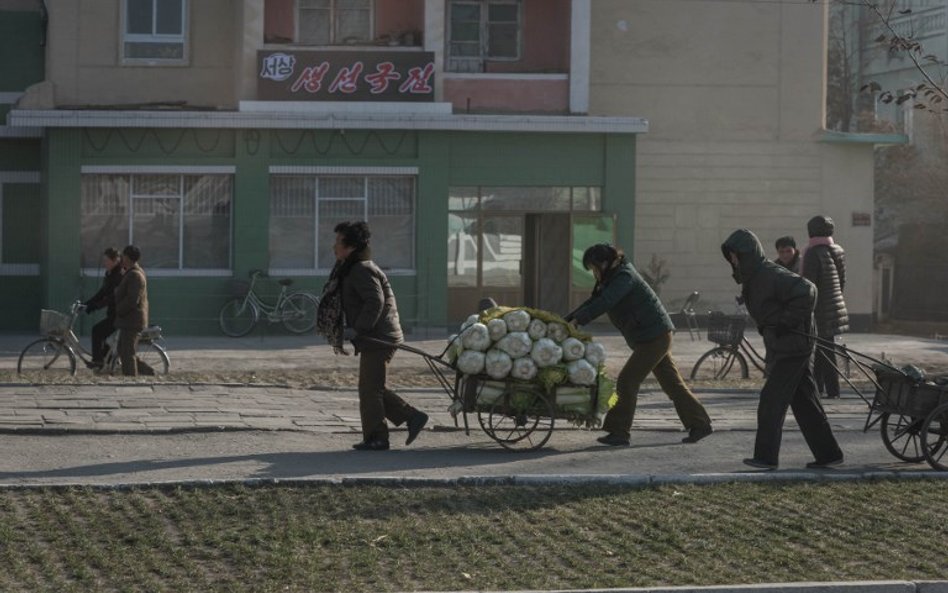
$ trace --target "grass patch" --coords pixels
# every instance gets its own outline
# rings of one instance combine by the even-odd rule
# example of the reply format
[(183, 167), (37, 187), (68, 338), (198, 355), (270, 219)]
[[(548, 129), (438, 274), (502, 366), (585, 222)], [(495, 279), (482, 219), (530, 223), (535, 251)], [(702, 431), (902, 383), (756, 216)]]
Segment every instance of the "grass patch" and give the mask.
[(639, 490), (600, 487), (566, 488), (489, 487), (485, 488), (417, 489), (282, 486), (112, 490), (82, 488), (0, 491), (0, 591), (376, 591), (593, 588), (669, 585), (705, 585), (780, 581), (944, 578), (948, 562), (942, 543), (948, 540), (944, 511), (948, 506), (948, 490), (942, 481), (897, 481), (873, 483), (681, 486)]

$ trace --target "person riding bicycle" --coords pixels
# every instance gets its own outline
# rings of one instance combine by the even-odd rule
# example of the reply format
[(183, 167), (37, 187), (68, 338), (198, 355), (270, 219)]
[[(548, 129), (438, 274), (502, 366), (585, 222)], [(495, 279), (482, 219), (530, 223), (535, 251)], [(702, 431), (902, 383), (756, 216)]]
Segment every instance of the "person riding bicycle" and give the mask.
[(91, 330), (92, 352), (92, 360), (86, 364), (91, 369), (98, 369), (102, 368), (105, 355), (107, 338), (116, 330), (115, 323), (115, 290), (121, 282), (123, 271), (120, 254), (115, 248), (109, 247), (103, 251), (102, 263), (106, 271), (104, 276), (102, 285), (98, 292), (84, 303), (86, 313), (90, 314), (99, 309), (106, 307), (106, 317), (95, 324)]
[(140, 332), (148, 326), (148, 315), (149, 311), (147, 291), (147, 282), (145, 274), (139, 263), (141, 252), (136, 245), (127, 245), (122, 252), (122, 265), (125, 271), (121, 281), (115, 291), (115, 308), (116, 312), (115, 327), (120, 331), (117, 349), (122, 365), (123, 376), (136, 376), (140, 374), (154, 374), (153, 369), (135, 357)]

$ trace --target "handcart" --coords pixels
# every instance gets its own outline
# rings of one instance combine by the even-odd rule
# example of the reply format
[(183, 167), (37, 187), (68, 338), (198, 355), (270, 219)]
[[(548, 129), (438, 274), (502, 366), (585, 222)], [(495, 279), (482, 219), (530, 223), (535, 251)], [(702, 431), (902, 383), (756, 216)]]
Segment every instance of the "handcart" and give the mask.
[[(592, 420), (597, 409), (600, 377), (590, 386), (557, 385), (550, 392), (534, 382), (512, 379), (494, 379), (485, 374), (465, 375), (443, 358), (451, 347), (451, 343), (439, 354), (435, 355), (402, 343), (394, 344), (370, 338), (359, 339), (395, 348), (421, 357), (451, 400), (449, 408), (457, 428), (459, 414), (462, 418), (465, 434), (470, 435), (469, 414), (476, 414), (479, 425), (486, 434), (504, 448), (513, 451), (534, 451), (544, 446), (551, 437), (556, 420)], [(556, 405), (557, 393), (588, 388), (590, 397), (587, 415), (561, 411)]]
[(855, 351), (829, 340), (810, 335), (816, 342), (818, 356), (821, 352), (834, 352), (857, 369), (871, 382), (875, 389), (871, 402), (862, 392), (838, 366), (832, 365), (834, 369), (869, 407), (864, 432), (879, 424), (882, 440), (887, 450), (899, 460), (916, 463), (925, 461), (934, 469), (948, 471), (948, 376), (933, 377), (928, 380), (921, 376), (915, 376), (885, 362)]

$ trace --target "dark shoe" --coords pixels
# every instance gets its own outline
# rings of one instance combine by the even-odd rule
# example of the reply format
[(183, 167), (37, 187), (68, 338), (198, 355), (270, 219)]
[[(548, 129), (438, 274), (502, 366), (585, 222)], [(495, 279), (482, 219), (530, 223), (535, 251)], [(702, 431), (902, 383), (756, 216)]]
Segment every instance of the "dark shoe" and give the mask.
[(406, 446), (411, 444), (417, 437), (429, 419), (428, 415), (421, 411), (417, 411), (407, 420), (407, 427), (408, 435), (406, 441)]
[(85, 363), (87, 368), (94, 371), (94, 370), (101, 369), (102, 367), (102, 362), (98, 361), (88, 361)]
[(778, 464), (773, 464), (753, 458), (744, 458), (743, 463), (749, 466), (760, 469), (771, 470), (775, 470), (778, 468)]
[(840, 465), (843, 463), (843, 456), (837, 459), (824, 462), (814, 461), (806, 464), (806, 468), (811, 469), (825, 469)]
[(389, 450), (390, 446), (388, 441), (377, 439), (373, 439), (373, 440), (357, 443), (352, 446), (354, 450), (363, 451), (385, 451)]
[(612, 446), (630, 446), (630, 439), (614, 433), (610, 433), (596, 439), (601, 444)]
[(695, 443), (712, 434), (713, 430), (711, 425), (691, 429), (688, 436), (682, 439), (682, 443)]

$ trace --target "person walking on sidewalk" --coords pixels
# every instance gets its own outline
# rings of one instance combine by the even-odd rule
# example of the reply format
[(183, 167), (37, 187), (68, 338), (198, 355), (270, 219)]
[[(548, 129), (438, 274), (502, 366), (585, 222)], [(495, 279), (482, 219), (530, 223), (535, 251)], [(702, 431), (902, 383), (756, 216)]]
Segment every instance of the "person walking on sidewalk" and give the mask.
[(777, 469), (787, 407), (791, 409), (815, 460), (806, 467), (818, 468), (836, 465), (843, 461), (843, 454), (838, 445), (816, 393), (816, 387), (810, 364), (815, 342), (811, 335), (816, 292), (812, 283), (767, 259), (759, 239), (750, 230), (740, 229), (733, 232), (721, 246), (723, 256), (731, 266), (733, 278), (741, 285), (743, 302), (763, 337), (766, 353), (767, 377), (760, 394), (757, 415), (757, 430), (753, 457), (744, 460), (744, 464), (763, 469)]
[(115, 291), (121, 281), (123, 274), (123, 269), (121, 263), (121, 256), (115, 248), (110, 247), (104, 250), (102, 260), (105, 271), (102, 285), (98, 292), (84, 303), (88, 315), (99, 309), (106, 308), (106, 317), (95, 324), (91, 331), (92, 353), (92, 361), (86, 364), (92, 369), (100, 369), (103, 365), (106, 339), (115, 332)]
[(704, 407), (686, 385), (671, 355), (672, 334), (674, 327), (669, 316), (656, 295), (621, 251), (612, 245), (603, 243), (588, 247), (583, 256), (584, 268), (592, 271), (596, 281), (592, 296), (565, 319), (580, 326), (585, 325), (605, 313), (621, 333), (632, 350), (632, 354), (618, 375), (616, 385), (618, 402), (607, 414), (603, 422), (603, 429), (608, 433), (597, 440), (603, 444), (617, 446), (628, 445), (640, 386), (649, 373), (654, 374), (664, 392), (673, 402), (678, 416), (689, 433), (682, 441), (694, 444), (712, 433), (711, 421)]
[[(125, 270), (121, 281), (115, 291), (115, 326), (119, 331), (117, 350), (122, 366), (123, 376), (137, 376), (139, 372), (139, 362), (136, 358), (136, 351), (140, 333), (148, 324), (149, 311), (146, 276), (139, 263), (141, 252), (136, 245), (127, 245), (122, 252), (122, 266)], [(142, 368), (142, 374), (154, 374), (150, 370)]]
[(380, 342), (400, 344), (403, 340), (395, 296), (387, 277), (371, 259), (369, 242), (371, 234), (366, 221), (340, 223), (335, 228), (336, 238), (333, 248), (337, 260), (327, 285), (328, 292), (339, 295), (327, 300), (338, 302), (342, 312), (328, 316), (341, 322), (344, 316), (345, 329), (341, 332), (331, 332), (352, 343), (360, 358), (358, 387), (363, 440), (352, 447), (358, 450), (382, 451), (390, 448), (387, 419), (397, 426), (407, 423), (406, 446), (413, 442), (428, 421), (428, 416), (410, 405), (386, 386), (387, 367), (397, 349)]
[(816, 216), (809, 220), (807, 226), (810, 239), (803, 257), (802, 275), (816, 286), (817, 296), (815, 313), (816, 325), (816, 333), (826, 347), (816, 349), (814, 364), (814, 372), (819, 393), (829, 398), (838, 398), (840, 394), (839, 377), (834, 343), (835, 337), (848, 331), (848, 314), (843, 294), (846, 278), (845, 251), (833, 241), (834, 223), (831, 218), (824, 216)]

